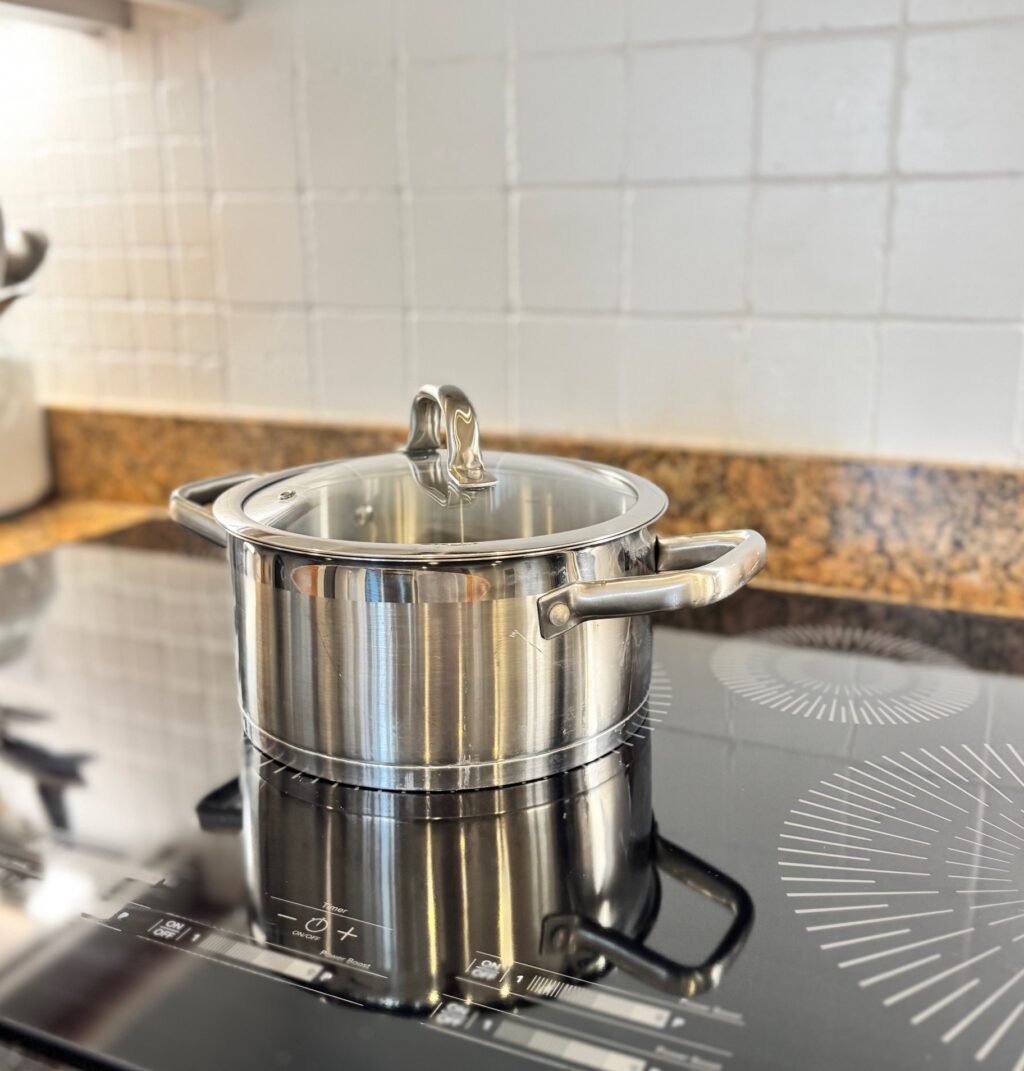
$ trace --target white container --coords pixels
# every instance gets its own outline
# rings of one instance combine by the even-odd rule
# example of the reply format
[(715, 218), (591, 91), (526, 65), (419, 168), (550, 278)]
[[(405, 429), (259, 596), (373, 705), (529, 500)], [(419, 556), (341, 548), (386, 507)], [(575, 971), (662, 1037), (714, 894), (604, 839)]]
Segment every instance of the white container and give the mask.
[(18, 358), (7, 345), (0, 324), (0, 518), (28, 508), (40, 501), (51, 488), (51, 474), (44, 414), (36, 398), (32, 372), (27, 362)]

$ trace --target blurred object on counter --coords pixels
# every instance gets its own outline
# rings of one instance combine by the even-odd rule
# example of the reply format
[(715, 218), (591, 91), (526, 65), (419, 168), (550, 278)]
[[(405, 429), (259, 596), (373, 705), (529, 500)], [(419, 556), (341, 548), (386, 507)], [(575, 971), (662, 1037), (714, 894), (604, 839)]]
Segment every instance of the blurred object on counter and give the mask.
[[(51, 485), (51, 477), (44, 414), (36, 398), (31, 366), (17, 355), (6, 341), (0, 323), (0, 456), (5, 459), (4, 471), (0, 478), (0, 517), (18, 512), (35, 504), (45, 497)], [(0, 213), (0, 316), (19, 298), (30, 293), (29, 282), (45, 258), (49, 241), (38, 231), (6, 229)]]
[(4, 233), (5, 259), (0, 261), (4, 290), (15, 287), (26, 282), (40, 266), (47, 252), (49, 243), (47, 238), (42, 232), (31, 230), (9, 230)]

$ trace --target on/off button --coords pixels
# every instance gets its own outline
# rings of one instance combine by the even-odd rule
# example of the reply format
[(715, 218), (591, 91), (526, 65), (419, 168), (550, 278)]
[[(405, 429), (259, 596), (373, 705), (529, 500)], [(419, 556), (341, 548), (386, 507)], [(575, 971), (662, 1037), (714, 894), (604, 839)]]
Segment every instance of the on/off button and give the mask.
[(314, 917), (306, 922), (305, 929), (307, 932), (316, 934), (323, 933), (328, 927), (328, 920), (324, 917)]

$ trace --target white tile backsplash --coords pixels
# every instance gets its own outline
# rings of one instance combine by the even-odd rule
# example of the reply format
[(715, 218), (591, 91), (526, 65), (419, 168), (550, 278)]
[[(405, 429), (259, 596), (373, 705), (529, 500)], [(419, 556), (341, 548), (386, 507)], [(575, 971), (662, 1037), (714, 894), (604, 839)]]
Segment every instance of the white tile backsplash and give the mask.
[(686, 441), (702, 446), (738, 445), (737, 383), (742, 379), (742, 365), (747, 349), (747, 329), (738, 321), (667, 320), (631, 323), (626, 329), (622, 347), (625, 374), (623, 419), (626, 428), (642, 428), (645, 437), (670, 441), (683, 435)]
[[(158, 145), (154, 139), (124, 142), (121, 153), (121, 184), (124, 191), (136, 193), (160, 193), (164, 187), (163, 168)], [(71, 154), (51, 154), (50, 164), (53, 169), (50, 173), (52, 193), (75, 193), (75, 164), (67, 157)]]
[(536, 55), (521, 58), (517, 80), (517, 115), (519, 178), (525, 184), (620, 180), (624, 161), (625, 59), (621, 56), (601, 53), (576, 55)]
[[(202, 144), (192, 141), (172, 141), (165, 144), (164, 180), (168, 188), (180, 193), (206, 192), (210, 188), (207, 154)], [(159, 168), (159, 162), (154, 158), (153, 165)]]
[(750, 255), (753, 305), (756, 311), (769, 313), (868, 314), (877, 312), (881, 306), (887, 194), (882, 185), (849, 183), (841, 185), (804, 184), (763, 187), (756, 193)]
[(194, 357), (215, 357), (219, 355), (221, 346), (221, 339), (218, 316), (213, 311), (193, 309), (180, 315), (178, 321), (180, 342), (187, 353)]
[(679, 0), (633, 0), (630, 10), (630, 31), (633, 42), (645, 43), (722, 38), (741, 36), (753, 30), (757, 15), (757, 0), (688, 0), (684, 3)]
[(493, 427), (554, 433), (612, 435), (728, 448), (923, 457), (1010, 465), (1024, 464), (1024, 123), (1024, 0), (475, 0), (248, 0), (234, 22), (97, 37), (6, 21), (0, 43), (0, 197), (9, 218), (48, 229), (54, 247), (34, 297), (5, 323), (37, 361), (44, 398), (56, 403), (318, 416), (336, 420), (404, 422), (412, 389), (426, 379), (459, 381)]
[(613, 310), (619, 302), (622, 197), (616, 190), (524, 192), (518, 207), (519, 225), (518, 241), (520, 274), (518, 282), (523, 308), (530, 309), (571, 310)]
[[(770, 32), (845, 30), (890, 26), (899, 23), (903, 0), (763, 0), (763, 28)], [(965, 0), (948, 0), (952, 3), (963, 3)]]
[(315, 317), (312, 326), (314, 351), (317, 355), (319, 410), (323, 415), (355, 421), (371, 421), (400, 422), (395, 412), (405, 414), (411, 401), (411, 392), (415, 389), (407, 372), (403, 323), (398, 314), (352, 315), (325, 313)]
[(150, 199), (137, 199), (127, 202), (128, 214), (131, 221), (131, 239), (137, 246), (165, 246), (168, 240), (167, 221), (168, 210), (163, 199), (152, 198)]
[(204, 128), (204, 102), (201, 84), (196, 77), (187, 80), (167, 81), (161, 84), (158, 91), (159, 123), (161, 131), (166, 134), (197, 137), (202, 135)]
[(1008, 17), (1024, 16), (1024, 0), (909, 0), (909, 9), (908, 14), (910, 21), (922, 23), (940, 23), (970, 21)]
[(1024, 176), (1008, 178), (903, 183), (896, 191), (889, 283), (888, 307), (891, 312), (929, 317), (1020, 318), (1024, 309)]
[(141, 251), (136, 253), (133, 261), (132, 284), (132, 292), (134, 297), (144, 300), (168, 300), (173, 296), (172, 289), (170, 264), (165, 253), (161, 251)]
[(631, 308), (638, 311), (689, 312), (737, 312), (743, 309), (746, 260), (747, 220), (751, 190), (745, 185), (667, 189), (657, 188), (637, 190), (632, 208)]
[[(289, 72), (295, 63), (296, 14), (306, 5), (279, 0), (245, 0), (243, 18), (221, 23), (213, 23), (204, 35), (203, 47), (210, 72), (215, 76), (225, 77), (265, 74), (270, 71)], [(326, 0), (333, 5), (339, 0)]]
[(412, 59), (439, 59), (466, 56), (476, 56), (501, 53), (505, 44), (506, 17), (504, 0), (401, 0), (405, 50)]
[(1009, 26), (995, 26), (915, 37), (907, 45), (907, 80), (903, 96), (899, 148), (899, 166), (905, 172), (1024, 171), (1024, 24)]
[(308, 182), (313, 189), (375, 188), (398, 186), (398, 166), (396, 128), (397, 116), (394, 76), (390, 70), (358, 69), (311, 76), (306, 83), (304, 101), (304, 126), (309, 162)]
[(127, 136), (150, 137), (156, 134), (157, 127), (155, 91), (151, 84), (147, 83), (137, 88), (127, 88), (118, 96), (121, 108), (120, 123), (122, 132)]
[(517, 47), (524, 50), (565, 50), (616, 46), (624, 43), (626, 32), (627, 0), (560, 0), (555, 5), (549, 0), (509, 0), (514, 20), (514, 39)]
[(749, 173), (752, 157), (754, 106), (754, 54), (749, 47), (738, 45), (702, 45), (683, 48), (639, 50), (634, 56), (629, 118), (632, 161), (631, 173), (635, 178), (656, 180), (739, 176)]
[(301, 303), (305, 296), (300, 210), (297, 200), (230, 199), (221, 203), (217, 217), (219, 240), (224, 268), (225, 294), (229, 301), (245, 303)]
[(268, 307), (257, 311), (234, 310), (228, 317), (227, 332), (228, 376), (231, 396), (244, 408), (273, 408), (286, 412), (307, 411), (313, 406), (313, 396), (306, 365), (307, 357), (306, 317), (302, 312), (283, 308)]
[(501, 186), (505, 177), (504, 67), (500, 59), (436, 64), (415, 64), (408, 69), (406, 96), (409, 165), (412, 185), (419, 187)]
[(89, 273), (92, 282), (91, 295), (95, 298), (126, 299), (130, 297), (128, 278), (128, 263), (124, 257), (117, 253), (109, 253), (100, 250), (88, 263), (83, 265), (81, 271)]
[(329, 71), (356, 66), (387, 64), (395, 55), (396, 0), (303, 0), (292, 4), (296, 12), (299, 61), (307, 70), (315, 72)]
[(322, 304), (398, 308), (402, 303), (401, 244), (399, 203), (394, 196), (385, 196), (373, 199), (319, 200), (312, 207), (314, 286), (316, 300)]
[(620, 391), (621, 346), (618, 329), (613, 323), (572, 319), (531, 320), (522, 323), (519, 328), (519, 377), (517, 401), (520, 426), (526, 430), (555, 432), (570, 435), (594, 434), (614, 437), (620, 430)]
[(442, 195), (424, 196), (414, 203), (412, 214), (416, 303), (424, 309), (495, 310), (504, 309), (507, 294), (505, 241), (506, 229), (504, 198), (498, 192), (462, 196)]
[(295, 190), (297, 184), (297, 171), (292, 118), (294, 111), (290, 82), (281, 79), (247, 77), (215, 80), (212, 87), (213, 146), (217, 185), (221, 189), (267, 191)]
[(888, 169), (888, 119), (894, 87), (896, 51), (892, 40), (857, 39), (789, 43), (769, 48), (765, 57), (761, 95), (760, 168), (767, 175), (881, 174)]
[(211, 251), (205, 248), (181, 248), (172, 252), (172, 279), (176, 280), (179, 298), (184, 302), (199, 301), (214, 301), (218, 296), (214, 259)]
[(178, 241), (183, 245), (208, 246), (211, 241), (212, 233), (210, 208), (206, 199), (184, 197), (168, 203), (169, 224)]
[(944, 459), (953, 456), (965, 461), (1006, 463), (1015, 461), (1015, 414), (1021, 391), (1022, 334), (1019, 327), (906, 325), (892, 324), (883, 328), (878, 417), (878, 447), (887, 455)]
[(877, 365), (876, 341), (874, 327), (864, 324), (775, 322), (757, 324), (752, 328), (749, 345), (750, 377), (742, 399), (739, 438), (746, 446), (786, 452), (863, 454), (871, 447), (871, 409)]

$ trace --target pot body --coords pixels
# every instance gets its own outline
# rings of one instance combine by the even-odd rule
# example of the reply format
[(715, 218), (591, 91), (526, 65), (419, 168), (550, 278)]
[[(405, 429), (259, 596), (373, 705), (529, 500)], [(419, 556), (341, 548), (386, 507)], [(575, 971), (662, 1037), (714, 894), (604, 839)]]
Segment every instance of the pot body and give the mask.
[(656, 570), (654, 536), (646, 528), (599, 545), (543, 555), (454, 564), (381, 563), (310, 557), (231, 537), (228, 548), (233, 570), (241, 699), (247, 735), (261, 750), (298, 770), (355, 785), (402, 790), (447, 790), (506, 785), (570, 769), (611, 751), (640, 725), (650, 680), (652, 623), (647, 615), (590, 620), (556, 637), (541, 636), (538, 598), (566, 584), (652, 575)]

